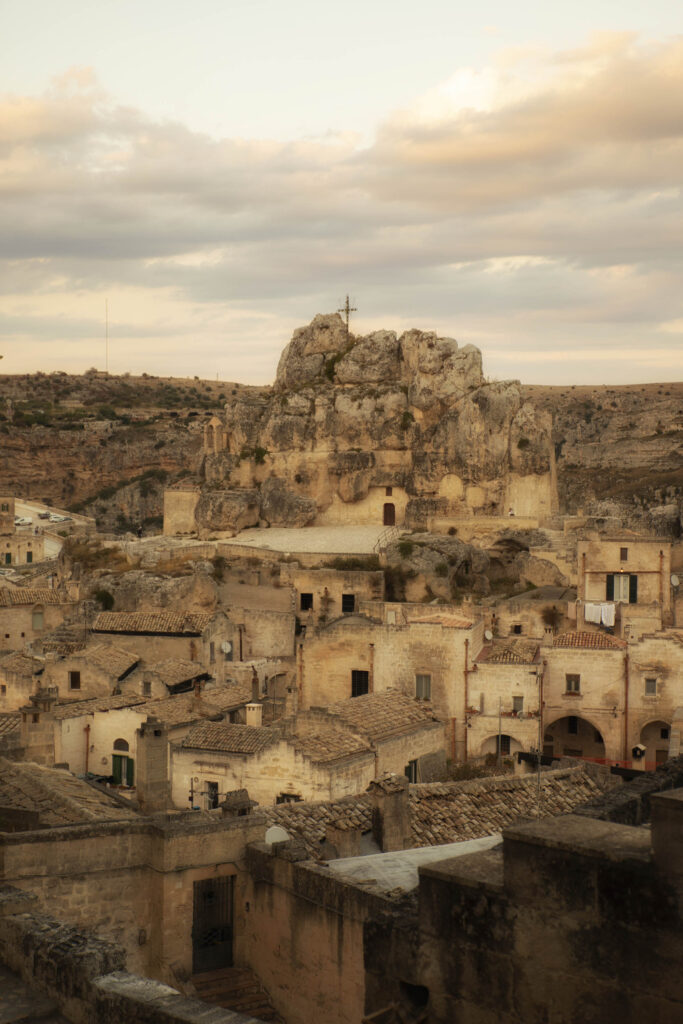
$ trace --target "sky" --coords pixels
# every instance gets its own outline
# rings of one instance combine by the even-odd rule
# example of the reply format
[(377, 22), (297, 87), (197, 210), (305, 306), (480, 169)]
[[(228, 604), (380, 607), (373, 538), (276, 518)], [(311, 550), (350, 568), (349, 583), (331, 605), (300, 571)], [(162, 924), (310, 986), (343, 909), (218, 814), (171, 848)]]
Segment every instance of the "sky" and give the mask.
[(683, 380), (683, 42), (679, 4), (662, 0), (576, 0), (571, 4), (379, 0), (286, 0), (0, 0), (0, 350), (3, 373), (86, 369), (269, 383), (293, 330), (353, 299), (352, 332), (421, 327), (481, 348), (488, 377), (546, 384), (617, 383)]

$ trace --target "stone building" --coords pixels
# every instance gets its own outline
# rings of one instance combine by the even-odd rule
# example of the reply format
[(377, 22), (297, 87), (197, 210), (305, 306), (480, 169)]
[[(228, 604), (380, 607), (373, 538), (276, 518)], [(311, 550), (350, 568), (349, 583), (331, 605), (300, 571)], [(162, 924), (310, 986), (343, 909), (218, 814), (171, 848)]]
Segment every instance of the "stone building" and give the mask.
[(0, 587), (0, 648), (6, 651), (16, 650), (21, 651), (29, 644), (39, 641), (45, 634), (61, 625), (68, 618), (73, 618), (78, 603), (61, 590), (44, 588)]
[(636, 639), (645, 632), (654, 631), (672, 623), (671, 572), (671, 544), (665, 541), (623, 535), (613, 539), (598, 537), (579, 542), (578, 549), (577, 627), (590, 628), (601, 624), (613, 627), (618, 636)]
[(44, 660), (19, 652), (19, 650), (0, 658), (0, 710), (5, 711), (17, 710), (29, 700), (31, 694), (35, 692), (41, 684), (45, 666)]
[(464, 760), (469, 673), (482, 644), (483, 624), (464, 617), (459, 609), (442, 606), (437, 610), (418, 605), (373, 604), (361, 609), (369, 614), (349, 614), (308, 634), (298, 646), (298, 681), (299, 707), (326, 706), (353, 697), (395, 689), (413, 698), (430, 701), (436, 715), (444, 724), (443, 748), (449, 758)]
[(162, 661), (169, 658), (198, 662), (210, 670), (219, 683), (225, 681), (227, 664), (232, 661), (236, 643), (239, 649), (238, 630), (222, 611), (212, 612), (100, 612), (92, 623), (92, 635), (99, 639), (113, 640), (148, 661)]
[[(192, 728), (179, 745), (171, 747), (172, 800), (177, 807), (186, 807), (189, 798), (200, 808), (216, 807), (228, 792), (244, 788), (260, 805), (338, 798), (363, 792), (384, 771), (407, 775), (415, 781), (431, 769), (443, 768), (443, 727), (429, 707), (393, 690), (341, 702), (327, 708), (302, 712), (271, 727), (203, 722)], [(247, 704), (247, 722), (260, 723), (261, 705)]]
[(140, 655), (114, 643), (100, 642), (91, 643), (79, 650), (57, 657), (50, 653), (45, 656), (45, 666), (43, 685), (55, 687), (61, 699), (87, 699), (91, 697), (103, 697), (112, 695), (133, 671), (140, 661)]

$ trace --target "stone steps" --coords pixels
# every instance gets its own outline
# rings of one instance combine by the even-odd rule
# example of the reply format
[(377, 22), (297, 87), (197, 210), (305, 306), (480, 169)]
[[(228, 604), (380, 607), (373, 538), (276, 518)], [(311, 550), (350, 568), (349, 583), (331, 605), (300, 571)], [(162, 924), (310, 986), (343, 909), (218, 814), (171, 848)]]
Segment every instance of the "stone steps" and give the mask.
[(270, 1002), (270, 998), (256, 974), (248, 968), (238, 968), (232, 967), (194, 975), (191, 980), (199, 998), (207, 1002), (274, 1024), (284, 1024)]

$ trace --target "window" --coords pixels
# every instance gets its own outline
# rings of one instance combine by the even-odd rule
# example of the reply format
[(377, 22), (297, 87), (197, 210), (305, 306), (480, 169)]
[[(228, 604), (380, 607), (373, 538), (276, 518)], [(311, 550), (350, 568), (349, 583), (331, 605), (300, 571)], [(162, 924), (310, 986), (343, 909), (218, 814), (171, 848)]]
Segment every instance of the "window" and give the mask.
[(212, 641), (209, 646), (210, 660), (211, 664), (215, 663), (215, 643)]
[(2, 503), (1, 510), (3, 512), (9, 512), (9, 504), (7, 503)]
[(5, 555), (5, 564), (9, 565), (12, 561), (12, 557), (10, 552), (6, 552)]
[(150, 680), (143, 680), (143, 696), (151, 696), (152, 685)]
[(355, 594), (342, 594), (342, 604), (341, 606), (343, 614), (349, 614), (355, 612)]
[(606, 600), (633, 604), (637, 603), (638, 582), (638, 578), (636, 574), (616, 573), (611, 573), (606, 575)]
[(628, 560), (628, 548), (626, 547), (621, 547), (620, 550), (620, 561), (624, 562)]
[(386, 496), (392, 496), (393, 494), (393, 490), (392, 486), (387, 486), (385, 490)]
[(656, 677), (645, 678), (645, 695), (650, 696), (657, 696), (657, 681)]
[(207, 799), (207, 809), (214, 809), (218, 807), (219, 794), (218, 789), (219, 789), (218, 782), (208, 781), (206, 793)]
[(522, 633), (522, 624), (517, 623), (513, 625), (512, 629), (512, 633), (516, 635), (521, 635)]
[(569, 716), (567, 722), (567, 733), (574, 735), (578, 735), (578, 718), (575, 716)]
[(496, 753), (502, 755), (509, 755), (511, 750), (510, 741), (510, 736), (505, 734), (496, 737)]
[(670, 732), (668, 727), (664, 727), (660, 728), (660, 738), (663, 739), (669, 739), (669, 732)]
[(513, 696), (513, 711), (516, 715), (523, 712), (524, 698), (523, 696)]
[(580, 675), (576, 674), (566, 674), (566, 693), (580, 693)]
[(6, 691), (7, 689), (6, 684), (0, 684), (0, 695), (4, 696), (6, 695)]
[(113, 746), (114, 751), (120, 751), (129, 752), (129, 743), (124, 739), (115, 739)]
[(352, 670), (352, 681), (351, 696), (355, 697), (369, 693), (369, 672), (365, 670)]
[(34, 607), (32, 614), (32, 629), (35, 631), (41, 631), (44, 627), (44, 611), (42, 607)]
[(75, 690), (81, 688), (81, 676), (80, 671), (69, 671), (68, 675), (69, 681), (69, 689)]
[(313, 593), (301, 593), (300, 598), (300, 610), (307, 611), (313, 609)]
[(404, 774), (408, 779), (410, 783), (417, 783), (417, 759), (409, 761), (404, 770)]
[(431, 700), (431, 674), (416, 674), (415, 681), (415, 694), (417, 699), (426, 700)]
[(300, 802), (303, 798), (298, 794), (283, 792), (276, 797), (276, 804)]

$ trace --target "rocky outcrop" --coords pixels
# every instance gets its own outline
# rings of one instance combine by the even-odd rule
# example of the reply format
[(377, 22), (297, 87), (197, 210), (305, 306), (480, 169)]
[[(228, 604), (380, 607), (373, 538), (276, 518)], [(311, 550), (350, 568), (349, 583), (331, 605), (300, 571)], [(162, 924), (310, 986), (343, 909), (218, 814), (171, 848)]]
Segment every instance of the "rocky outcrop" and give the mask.
[(222, 491), (203, 491), (198, 502), (195, 515), (199, 531), (222, 531), (231, 530), (237, 532), (246, 528), (258, 526), (260, 518), (260, 495), (257, 489), (235, 489)]
[(263, 485), (261, 489), (260, 513), (262, 521), (271, 526), (303, 527), (310, 524), (314, 520), (316, 513), (316, 504), (312, 499), (300, 496), (286, 488), (284, 482), (271, 476)]
[(311, 520), (302, 504), (289, 498), (283, 505), (282, 492), (314, 500), (316, 517), (324, 516), (335, 503), (350, 507), (371, 499), (373, 489), (401, 487), (406, 522), (415, 527), (427, 526), (430, 517), (471, 511), (502, 512), (507, 504), (520, 504), (511, 491), (512, 479), (536, 478), (536, 488), (527, 488), (529, 509), (517, 508), (517, 514), (549, 514), (553, 509), (554, 481), (550, 415), (540, 412), (525, 398), (518, 382), (489, 382), (483, 377), (481, 354), (474, 346), (459, 347), (456, 340), (413, 329), (398, 337), (393, 331), (376, 331), (364, 337), (348, 336), (340, 315), (316, 316), (310, 325), (296, 330), (280, 359), (274, 391), (238, 395), (226, 405), (225, 422), (229, 443), (226, 452), (207, 454), (204, 468), (207, 483), (220, 491), (259, 487), (276, 477), (279, 512), (270, 504), (262, 510), (264, 521), (283, 523), (283, 515), (291, 515), (290, 524)]

